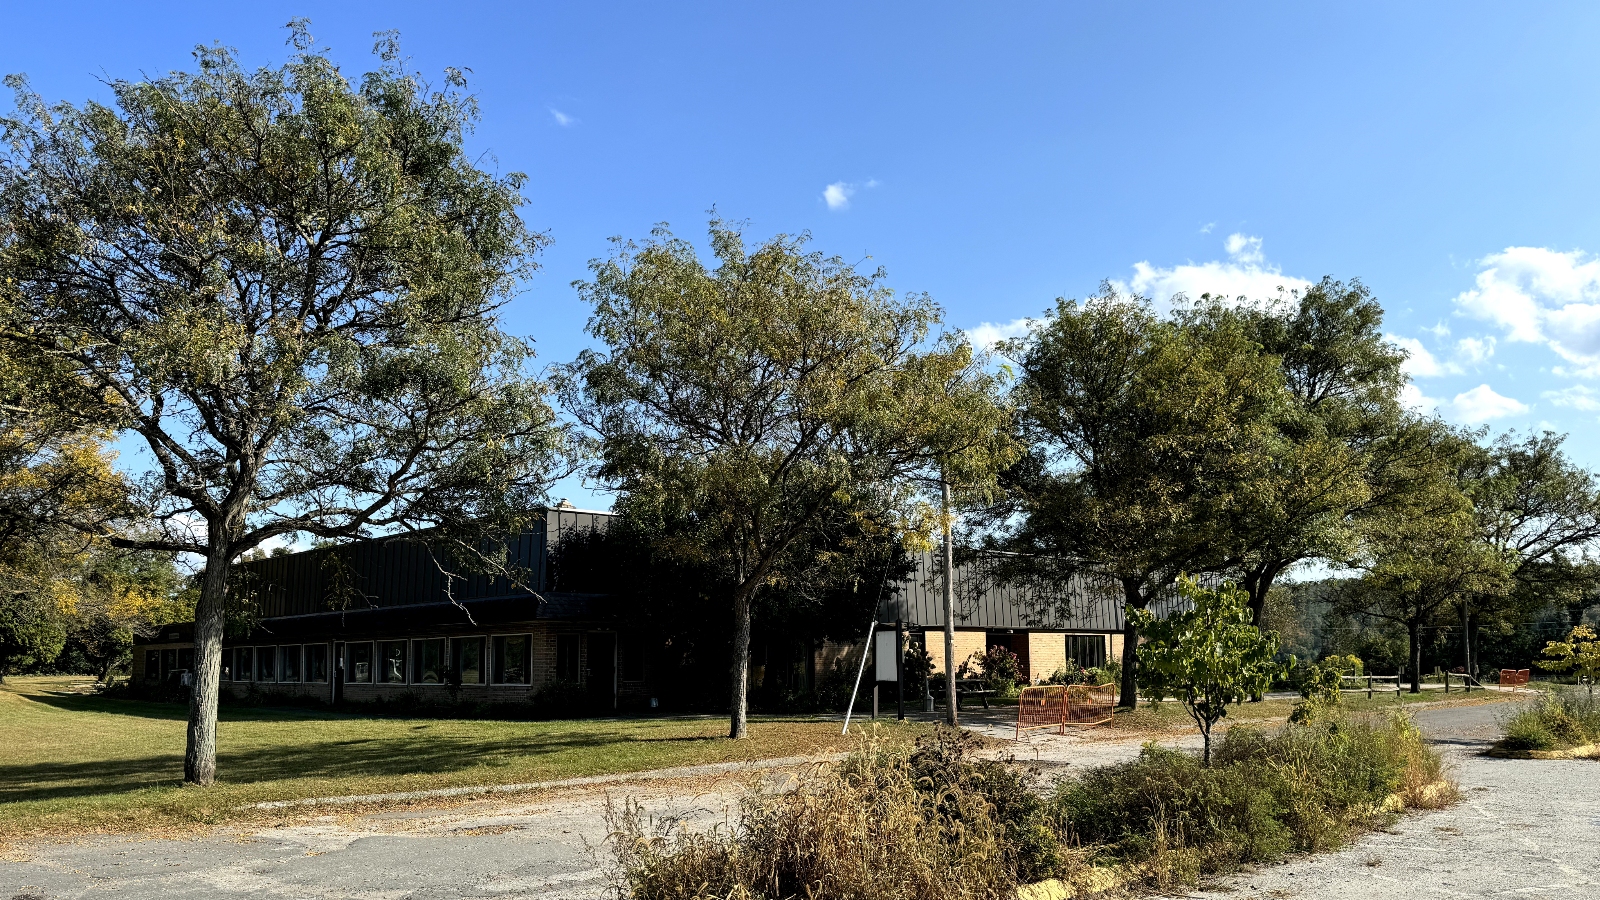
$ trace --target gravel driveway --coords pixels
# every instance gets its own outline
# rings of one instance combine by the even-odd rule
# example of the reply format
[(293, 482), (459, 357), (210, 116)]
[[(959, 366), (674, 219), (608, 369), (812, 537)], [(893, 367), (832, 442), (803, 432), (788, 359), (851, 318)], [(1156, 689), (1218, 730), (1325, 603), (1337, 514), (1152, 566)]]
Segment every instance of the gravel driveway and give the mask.
[[(102, 836), (18, 845), (0, 865), (0, 898), (276, 898), (584, 898), (605, 895), (604, 808), (608, 798), (634, 797), (655, 815), (680, 816), (702, 826), (724, 819), (751, 778), (782, 780), (793, 764), (686, 773), (681, 778), (588, 785), (519, 798), (498, 798), (424, 809), (300, 818), (292, 825), (261, 829), (221, 829), (199, 837)], [(1495, 732), (1496, 706), (1424, 710), (1417, 716), (1427, 732), (1449, 752), (1467, 799), (1455, 809), (1407, 817), (1392, 832), (1369, 836), (1343, 852), (1295, 862), (1230, 881), (1223, 892), (1196, 894), (1204, 897), (1393, 898), (1521, 897), (1600, 898), (1595, 868), (1600, 856), (1600, 762), (1497, 761), (1475, 754)], [(1036, 761), (1046, 772), (1116, 761), (1138, 753), (1139, 740), (1089, 741), (1075, 736), (1035, 736), (1015, 748), (1019, 760)]]

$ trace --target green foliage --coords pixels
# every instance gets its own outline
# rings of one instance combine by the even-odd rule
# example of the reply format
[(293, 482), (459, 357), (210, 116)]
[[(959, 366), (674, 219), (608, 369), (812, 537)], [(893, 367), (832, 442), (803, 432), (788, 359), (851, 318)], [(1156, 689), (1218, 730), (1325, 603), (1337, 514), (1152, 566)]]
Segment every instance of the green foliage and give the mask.
[(1600, 703), (1590, 695), (1579, 695), (1571, 692), (1555, 691), (1520, 707), (1502, 726), (1503, 735), (1494, 746), (1500, 749), (1518, 751), (1563, 750), (1600, 741)]
[(1182, 702), (1204, 738), (1204, 762), (1210, 764), (1212, 726), (1227, 715), (1227, 707), (1259, 695), (1287, 672), (1287, 666), (1276, 660), (1277, 640), (1252, 626), (1247, 594), (1228, 583), (1216, 588), (1204, 588), (1195, 578), (1180, 579), (1179, 591), (1192, 607), (1159, 619), (1143, 610), (1130, 611), (1148, 642), (1141, 648), (1140, 687), (1157, 701), (1171, 696)]
[(1065, 664), (1054, 671), (1043, 683), (1053, 685), (1098, 684), (1103, 683), (1094, 679), (1098, 678), (1097, 671), (1080, 666), (1075, 661), (1068, 659)]
[(957, 668), (958, 678), (977, 678), (982, 680), (984, 687), (1001, 695), (1009, 695), (1015, 692), (1018, 682), (1021, 677), (1020, 659), (1017, 654), (1003, 646), (995, 645), (984, 651), (976, 651)]
[(0, 330), (11, 354), (38, 368), (53, 360), (60, 383), (84, 385), (96, 401), (73, 411), (145, 442), (153, 464), (138, 500), (155, 532), (123, 530), (115, 519), (98, 523), (124, 548), (195, 553), (207, 561), (196, 613), (198, 684), (186, 778), (206, 784), (213, 778), (217, 650), (223, 634), (229, 563), (271, 538), (302, 533), (331, 540), (426, 527), (454, 569), (504, 571), (510, 564), (491, 538), (519, 529), (560, 463), (562, 436), (543, 383), (530, 375), (531, 342), (502, 332), (496, 317), (544, 242), (517, 218), (522, 175), (495, 176), (478, 168), (463, 144), (478, 115), (460, 72), (452, 69), (437, 90), (406, 69), (392, 34), (379, 44), (380, 65), (354, 85), (295, 22), (295, 54), (282, 66), (246, 70), (226, 47), (198, 47), (196, 71), (108, 84), (114, 103), (48, 106), (16, 76), (17, 112), (0, 120), (6, 142), (0, 167)]
[(40, 597), (25, 591), (6, 590), (0, 593), (0, 681), (14, 669), (49, 663), (62, 651), (67, 635), (68, 617), (53, 597)]
[(1591, 695), (1595, 679), (1600, 678), (1600, 637), (1588, 625), (1580, 625), (1573, 628), (1563, 641), (1548, 642), (1543, 653), (1543, 658), (1535, 663), (1539, 668), (1554, 672), (1570, 672), (1582, 679), (1586, 679)]
[(595, 477), (623, 493), (623, 503), (645, 518), (682, 524), (662, 552), (718, 569), (720, 602), (733, 614), (730, 736), (743, 737), (754, 603), (776, 583), (796, 581), (795, 552), (830, 523), (882, 521), (895, 530), (925, 535), (935, 524), (920, 489), (941, 476), (980, 492), (1014, 456), (1006, 411), (998, 398), (1000, 380), (957, 334), (936, 334), (942, 312), (923, 295), (897, 296), (882, 283), (884, 277), (805, 249), (807, 237), (778, 236), (753, 247), (733, 224), (715, 219), (709, 231), (715, 266), (704, 264), (693, 245), (661, 227), (643, 244), (619, 242), (612, 257), (592, 263), (593, 280), (577, 286), (594, 311), (587, 328), (604, 349), (586, 352), (563, 373), (566, 405), (600, 443)]
[(1053, 801), (1068, 838), (1102, 859), (1127, 865), (1150, 886), (1167, 890), (1247, 864), (1277, 862), (1290, 853), (1327, 850), (1343, 844), (1357, 831), (1386, 824), (1385, 799), (1397, 793), (1405, 805), (1431, 806), (1449, 799), (1431, 786), (1439, 780), (1442, 762), (1406, 719), (1395, 717), (1380, 720), (1334, 718), (1308, 725), (1286, 725), (1274, 735), (1239, 725), (1228, 732), (1211, 767), (1189, 755), (1148, 745), (1135, 761), (1095, 769), (1060, 786)]
[(1291, 713), (1290, 722), (1303, 724), (1326, 715), (1341, 705), (1343, 682), (1344, 676), (1359, 674), (1362, 670), (1362, 660), (1352, 655), (1348, 656), (1330, 655), (1319, 663), (1306, 667), (1301, 677), (1298, 689), (1302, 699)]

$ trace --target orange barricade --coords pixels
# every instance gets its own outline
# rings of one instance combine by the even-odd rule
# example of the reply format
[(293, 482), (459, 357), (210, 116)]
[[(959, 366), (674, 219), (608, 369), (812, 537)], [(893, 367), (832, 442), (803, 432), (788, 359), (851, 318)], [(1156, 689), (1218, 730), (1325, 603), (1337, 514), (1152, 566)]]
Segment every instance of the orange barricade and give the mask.
[(1513, 691), (1518, 687), (1526, 686), (1529, 682), (1531, 674), (1530, 670), (1526, 669), (1519, 670), (1504, 669), (1500, 671), (1500, 685), (1504, 687), (1510, 687)]
[(1019, 741), (1024, 731), (1054, 728), (1062, 734), (1065, 717), (1065, 687), (1060, 685), (1024, 687), (1018, 701), (1018, 717), (1015, 738)]
[(1099, 685), (1076, 685), (1068, 686), (1064, 725), (1081, 726), (1092, 726), (1110, 721), (1113, 716), (1112, 711), (1116, 702), (1117, 690), (1116, 685), (1110, 683)]

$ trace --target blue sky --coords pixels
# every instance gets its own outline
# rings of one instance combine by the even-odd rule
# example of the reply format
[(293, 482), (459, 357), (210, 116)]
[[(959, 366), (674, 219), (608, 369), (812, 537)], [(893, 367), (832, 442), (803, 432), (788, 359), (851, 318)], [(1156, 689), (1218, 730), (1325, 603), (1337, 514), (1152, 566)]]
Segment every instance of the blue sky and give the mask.
[[(555, 240), (506, 318), (511, 330), (535, 337), (545, 361), (567, 361), (583, 346), (586, 312), (569, 286), (614, 235), (642, 236), (658, 221), (700, 239), (709, 209), (749, 222), (752, 236), (810, 230), (819, 249), (884, 266), (895, 288), (929, 292), (947, 308), (949, 324), (985, 336), (1008, 333), (1059, 296), (1085, 296), (1107, 278), (1164, 299), (1175, 291), (1262, 295), (1326, 275), (1363, 278), (1388, 309), (1387, 330), (1413, 352), (1414, 400), (1459, 423), (1568, 432), (1574, 457), (1600, 468), (1593, 440), (1600, 409), (1600, 111), (1600, 4), (1533, 4), (858, 4), (279, 4), (23, 4), (10, 9), (0, 39), (0, 70), (25, 72), (47, 100), (105, 98), (102, 80), (188, 67), (193, 44), (217, 41), (236, 47), (249, 65), (282, 61), (286, 20), (300, 15), (352, 76), (371, 67), (372, 32), (394, 27), (418, 70), (467, 67), (485, 117), (471, 144), (495, 169), (528, 172), (526, 221)], [(609, 502), (569, 483), (557, 492), (588, 506)]]

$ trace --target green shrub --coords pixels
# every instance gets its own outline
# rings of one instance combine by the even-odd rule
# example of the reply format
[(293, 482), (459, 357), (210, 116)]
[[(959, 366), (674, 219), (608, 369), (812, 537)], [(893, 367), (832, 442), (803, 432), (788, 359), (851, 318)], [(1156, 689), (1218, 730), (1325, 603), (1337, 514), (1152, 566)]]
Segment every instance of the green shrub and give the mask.
[(1517, 709), (1502, 725), (1503, 735), (1495, 746), (1500, 749), (1514, 751), (1536, 751), (1563, 750), (1600, 741), (1600, 703), (1593, 698), (1572, 692), (1557, 691), (1545, 695)]
[(1161, 888), (1184, 884), (1243, 865), (1277, 861), (1288, 853), (1318, 851), (1341, 845), (1356, 831), (1384, 823), (1387, 799), (1396, 794), (1406, 806), (1432, 806), (1449, 799), (1434, 786), (1441, 779), (1441, 761), (1406, 718), (1328, 719), (1309, 724), (1290, 724), (1271, 735), (1241, 725), (1226, 732), (1209, 769), (1191, 754), (1147, 746), (1135, 761), (1093, 770), (1059, 786), (1053, 802), (1068, 840), (1092, 851), (1101, 861), (1128, 864), (1146, 881)]

